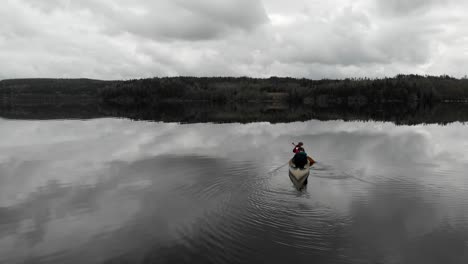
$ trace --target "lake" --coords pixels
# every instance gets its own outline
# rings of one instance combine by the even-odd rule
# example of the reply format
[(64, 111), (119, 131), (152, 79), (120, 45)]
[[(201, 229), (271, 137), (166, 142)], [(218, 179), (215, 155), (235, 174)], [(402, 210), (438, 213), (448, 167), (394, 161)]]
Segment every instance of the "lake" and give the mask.
[[(389, 122), (312, 121), (272, 124), (265, 122), (243, 124), (237, 123), (220, 124), (208, 123), (186, 124), (138, 121), (114, 118), (101, 118), (88, 120), (14, 120), (0, 119), (0, 263), (386, 263), (468, 263), (468, 125), (456, 122), (445, 125), (398, 126)], [(316, 160), (305, 189), (301, 191), (295, 189), (288, 176), (287, 162), (292, 156), (292, 142), (303, 141), (308, 154)]]

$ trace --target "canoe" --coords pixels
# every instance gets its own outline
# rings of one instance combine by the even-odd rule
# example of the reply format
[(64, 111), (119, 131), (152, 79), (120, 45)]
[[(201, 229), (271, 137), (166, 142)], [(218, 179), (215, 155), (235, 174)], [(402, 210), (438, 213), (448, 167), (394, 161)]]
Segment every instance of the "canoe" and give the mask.
[(307, 163), (302, 169), (295, 166), (291, 159), (290, 161), (289, 159), (289, 176), (292, 182), (297, 189), (302, 189), (305, 185), (305, 183), (310, 173), (310, 169), (311, 163), (309, 159)]

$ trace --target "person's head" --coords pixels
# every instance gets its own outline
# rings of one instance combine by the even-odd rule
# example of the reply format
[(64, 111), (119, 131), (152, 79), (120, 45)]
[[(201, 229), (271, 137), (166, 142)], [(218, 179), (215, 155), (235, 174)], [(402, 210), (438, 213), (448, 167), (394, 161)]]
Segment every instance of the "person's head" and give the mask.
[(303, 146), (303, 142), (299, 142), (298, 145), (299, 146)]

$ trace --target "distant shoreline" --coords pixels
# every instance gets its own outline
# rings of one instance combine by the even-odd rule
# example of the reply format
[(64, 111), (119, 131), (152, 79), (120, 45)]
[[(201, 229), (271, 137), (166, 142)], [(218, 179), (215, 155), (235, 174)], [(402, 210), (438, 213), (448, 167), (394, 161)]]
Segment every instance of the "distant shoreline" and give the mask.
[(314, 80), (302, 78), (279, 77), (261, 78), (237, 77), (170, 77), (106, 81), (82, 78), (76, 79), (60, 79), (38, 78), (9, 79), (0, 81), (0, 99), (11, 100), (16, 98), (51, 97), (59, 98), (80, 97), (91, 97), (103, 101), (124, 104), (131, 104), (144, 102), (181, 101), (245, 102), (249, 101), (262, 102), (287, 101), (297, 103), (328, 105), (354, 105), (379, 104), (388, 102), (423, 103), (450, 101), (464, 102), (468, 101), (468, 79), (458, 79), (446, 75), (438, 76), (398, 75), (390, 78), (378, 78), (328, 79)]
[(390, 120), (396, 123), (411, 124), (430, 122), (441, 123), (457, 121), (468, 121), (468, 80), (442, 76), (399, 75), (393, 78), (375, 79), (315, 80), (273, 77), (265, 79), (241, 77), (215, 77), (211, 78), (197, 77), (178, 77), (156, 78), (122, 81), (104, 81), (87, 79), (17, 79), (0, 81), (0, 117), (27, 119), (68, 118), (125, 117), (136, 119), (185, 122), (248, 122), (257, 121), (286, 122), (311, 119), (325, 119)]

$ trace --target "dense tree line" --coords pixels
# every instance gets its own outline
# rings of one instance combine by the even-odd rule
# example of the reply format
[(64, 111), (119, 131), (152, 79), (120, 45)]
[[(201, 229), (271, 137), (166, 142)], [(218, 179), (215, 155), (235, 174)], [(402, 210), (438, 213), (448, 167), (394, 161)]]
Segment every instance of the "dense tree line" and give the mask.
[(468, 99), (468, 80), (464, 79), (457, 79), (446, 76), (441, 76), (437, 77), (431, 76), (405, 75), (399, 75), (393, 78), (375, 79), (347, 79), (337, 82), (331, 82), (316, 86), (316, 89), (310, 90), (306, 97), (311, 96), (316, 98), (322, 95), (326, 95), (332, 98), (344, 98), (352, 96), (359, 96), (371, 103), (402, 102), (410, 103), (416, 101), (427, 103), (449, 100), (464, 100)]
[(177, 77), (171, 78), (158, 78), (126, 81), (114, 83), (99, 90), (99, 97), (106, 101), (122, 102), (161, 101), (170, 100), (193, 101), (233, 102), (248, 102), (269, 101), (281, 98), (296, 103), (309, 103), (322, 106), (335, 105), (378, 104), (391, 102), (410, 103), (420, 103), (427, 104), (447, 100), (468, 100), (468, 79), (457, 79), (447, 76), (438, 76), (399, 75), (393, 78), (373, 79), (366, 78), (356, 79), (332, 80), (315, 80), (271, 77), (267, 79), (222, 77), (216, 78)]
[(86, 94), (95, 96), (98, 92), (98, 90), (113, 82), (109, 81), (105, 81), (88, 79), (57, 79), (37, 78), (32, 79), (12, 79), (0, 81), (0, 95), (39, 94), (47, 95), (52, 94)]
[(370, 79), (362, 78), (335, 80), (328, 79), (316, 80), (272, 77), (264, 79), (241, 77), (214, 77), (210, 78), (186, 77), (174, 77), (139, 79), (120, 81), (105, 81), (85, 79), (17, 79), (0, 81), (0, 116), (10, 118), (44, 119), (53, 118), (87, 118), (107, 116), (149, 120), (185, 122), (248, 122), (259, 121), (284, 122), (314, 119), (375, 120), (390, 121), (401, 124), (426, 123), (444, 123), (456, 121), (468, 121), (468, 104), (439, 104), (445, 101), (468, 101), (468, 82), (466, 78), (458, 79), (447, 76), (398, 75), (391, 78)]
[(42, 96), (72, 96), (85, 95), (106, 103), (111, 103), (124, 105), (141, 104), (157, 104), (162, 102), (181, 101), (207, 101), (219, 103), (236, 102), (247, 102), (284, 101), (296, 104), (304, 103), (321, 107), (348, 105), (347, 106), (388, 103), (429, 104), (440, 101), (468, 99), (468, 80), (453, 78), (445, 75), (441, 76), (399, 75), (391, 78), (382, 78), (378, 79), (360, 78), (337, 80), (326, 79), (318, 80), (273, 77), (264, 79), (243, 77), (174, 77), (139, 79), (120, 81), (104, 81), (85, 79), (17, 79), (0, 81), (0, 96), (5, 101), (11, 98), (15, 98), (27, 95)]

